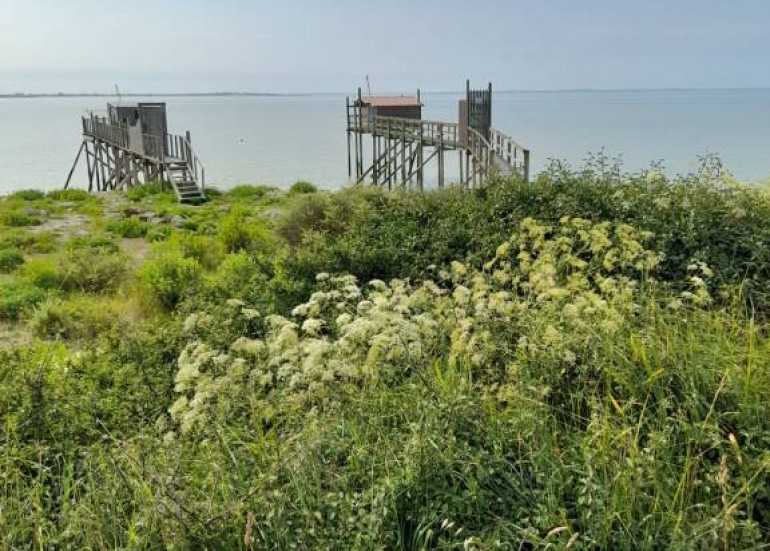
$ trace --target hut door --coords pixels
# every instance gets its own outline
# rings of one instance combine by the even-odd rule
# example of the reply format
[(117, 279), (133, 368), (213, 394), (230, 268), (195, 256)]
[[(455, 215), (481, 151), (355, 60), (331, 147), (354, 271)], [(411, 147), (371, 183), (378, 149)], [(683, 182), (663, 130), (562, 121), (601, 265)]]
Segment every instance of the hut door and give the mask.
[[(166, 107), (164, 103), (143, 103), (139, 105), (141, 125), (143, 134), (159, 138), (165, 150), (166, 146), (167, 123), (166, 114)], [(167, 154), (169, 152), (163, 151)]]

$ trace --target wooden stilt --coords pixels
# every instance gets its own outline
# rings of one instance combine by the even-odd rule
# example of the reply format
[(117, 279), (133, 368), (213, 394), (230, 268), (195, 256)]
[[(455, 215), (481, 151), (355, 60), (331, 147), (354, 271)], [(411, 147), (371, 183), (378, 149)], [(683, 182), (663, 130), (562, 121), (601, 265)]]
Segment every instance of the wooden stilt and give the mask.
[(81, 144), (72, 166), (63, 189), (67, 190), (71, 180), (79, 160), (83, 151), (85, 147), (85, 140)]

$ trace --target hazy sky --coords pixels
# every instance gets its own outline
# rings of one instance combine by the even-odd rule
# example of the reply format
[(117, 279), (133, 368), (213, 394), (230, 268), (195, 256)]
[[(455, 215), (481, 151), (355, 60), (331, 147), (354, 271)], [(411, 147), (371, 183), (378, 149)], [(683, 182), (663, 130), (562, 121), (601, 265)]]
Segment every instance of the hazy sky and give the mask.
[(18, 91), (59, 92), (111, 91), (117, 82), (123, 92), (242, 91), (271, 92), (347, 92), (361, 84), (368, 73), (375, 92), (410, 90), (418, 86), (429, 91), (460, 90), (466, 77), (479, 84), (490, 79), (498, 89), (647, 88), (676, 87), (770, 87), (770, 0), (383, 0), (278, 0), (0, 0), (0, 94)]

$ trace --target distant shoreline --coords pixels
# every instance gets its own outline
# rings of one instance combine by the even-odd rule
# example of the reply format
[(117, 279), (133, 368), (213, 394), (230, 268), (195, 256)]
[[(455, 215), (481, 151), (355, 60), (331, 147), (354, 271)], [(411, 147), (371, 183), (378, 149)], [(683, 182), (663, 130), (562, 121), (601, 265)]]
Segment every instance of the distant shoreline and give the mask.
[[(210, 97), (233, 96), (252, 96), (267, 97), (290, 96), (315, 95), (316, 94), (290, 94), (268, 93), (234, 92), (206, 92), (204, 93), (121, 93), (119, 97)], [(116, 93), (26, 93), (0, 94), (0, 99), (23, 99), (46, 98), (91, 98), (116, 97)]]
[[(628, 92), (731, 92), (770, 91), (770, 87), (727, 88), (707, 88), (672, 87), (668, 88), (634, 88), (622, 89), (600, 88), (544, 89), (498, 89), (496, 93), (605, 93)], [(179, 92), (175, 93), (121, 93), (120, 97), (128, 98), (143, 97), (292, 97), (331, 96), (348, 95), (344, 92), (213, 92)], [(0, 99), (70, 98), (93, 98), (116, 97), (115, 92), (69, 93), (38, 93), (16, 92), (18, 93), (0, 93)], [(436, 91), (422, 90), (425, 94), (456, 95), (462, 93), (455, 91)]]

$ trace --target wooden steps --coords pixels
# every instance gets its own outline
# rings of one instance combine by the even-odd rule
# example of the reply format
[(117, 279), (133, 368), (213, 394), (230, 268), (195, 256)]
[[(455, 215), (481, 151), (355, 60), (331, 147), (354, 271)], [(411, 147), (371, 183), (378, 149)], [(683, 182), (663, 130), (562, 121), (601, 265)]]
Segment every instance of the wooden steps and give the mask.
[(204, 193), (198, 185), (192, 172), (186, 161), (179, 159), (167, 159), (166, 167), (170, 182), (174, 188), (180, 203), (197, 204), (205, 202), (206, 198)]

